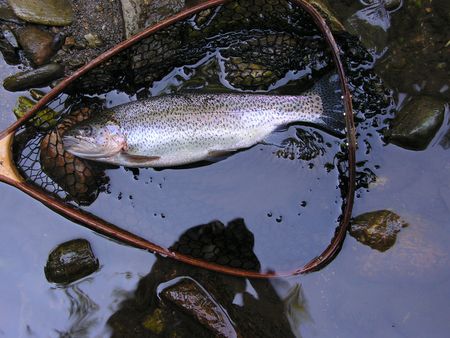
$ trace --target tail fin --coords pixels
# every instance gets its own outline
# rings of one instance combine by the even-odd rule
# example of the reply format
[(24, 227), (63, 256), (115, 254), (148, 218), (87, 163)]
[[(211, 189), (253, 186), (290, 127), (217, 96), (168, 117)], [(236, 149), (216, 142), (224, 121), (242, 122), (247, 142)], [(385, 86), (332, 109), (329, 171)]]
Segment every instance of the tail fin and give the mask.
[(323, 114), (319, 123), (324, 129), (338, 134), (342, 136), (345, 135), (344, 103), (338, 75), (333, 73), (324, 76), (316, 82), (314, 86), (307, 93), (319, 95), (322, 100), (323, 110)]

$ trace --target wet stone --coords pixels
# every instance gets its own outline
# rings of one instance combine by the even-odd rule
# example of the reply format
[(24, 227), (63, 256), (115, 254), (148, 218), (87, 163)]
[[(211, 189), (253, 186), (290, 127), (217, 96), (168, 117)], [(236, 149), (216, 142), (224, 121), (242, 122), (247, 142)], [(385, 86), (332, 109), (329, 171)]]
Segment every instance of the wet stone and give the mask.
[(16, 32), (18, 38), (18, 42), (25, 52), (27, 56), (35, 65), (39, 66), (44, 64), (48, 62), (52, 56), (56, 53), (57, 49), (55, 48), (54, 39), (55, 39), (54, 35), (50, 33), (33, 26), (30, 26), (20, 29)]
[(76, 239), (61, 244), (50, 253), (45, 269), (45, 274), (48, 281), (51, 282), (63, 284), (67, 284), (80, 279), (89, 275), (96, 271), (99, 267), (98, 259), (94, 256), (89, 242), (84, 239)]
[(17, 23), (20, 22), (20, 21), (14, 13), (14, 12), (10, 6), (9, 5), (7, 0), (0, 0), (0, 20), (10, 21), (13, 22)]
[(28, 89), (35, 87), (44, 87), (49, 85), (52, 81), (60, 78), (64, 76), (64, 66), (57, 64), (48, 64), (36, 69), (18, 73), (8, 77), (4, 79), (3, 85), (6, 90), (11, 91), (20, 91)]
[(164, 299), (172, 303), (188, 315), (213, 332), (214, 336), (219, 337), (237, 337), (238, 335), (226, 313), (206, 291), (195, 282), (189, 279), (185, 279), (173, 286), (166, 289), (161, 293)]
[(71, 2), (67, 0), (9, 0), (10, 5), (16, 15), (23, 20), (28, 22), (54, 26), (63, 26), (70, 25), (73, 20), (73, 12)]
[(18, 53), (18, 49), (10, 43), (3, 33), (4, 32), (0, 32), (0, 52), (3, 56), (5, 62), (11, 65), (15, 65), (21, 63), (20, 58)]
[(442, 124), (444, 119), (444, 102), (437, 98), (426, 96), (420, 96), (413, 99), (409, 102), (398, 112), (396, 117), (391, 121), (389, 130), (385, 134), (387, 140), (390, 142), (406, 149), (415, 150), (425, 150)]
[(370, 212), (359, 215), (352, 220), (349, 231), (351, 236), (352, 236), (360, 242), (371, 247), (373, 249), (383, 252), (392, 247), (396, 243), (397, 234), (402, 228), (407, 226), (407, 223), (396, 214), (388, 210), (377, 210), (379, 211)]

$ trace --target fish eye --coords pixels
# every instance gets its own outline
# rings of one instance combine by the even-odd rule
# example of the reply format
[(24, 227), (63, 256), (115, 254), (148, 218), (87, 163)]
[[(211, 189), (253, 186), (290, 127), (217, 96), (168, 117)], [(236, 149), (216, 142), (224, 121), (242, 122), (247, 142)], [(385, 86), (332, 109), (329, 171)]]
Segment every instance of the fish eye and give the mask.
[(91, 126), (83, 126), (81, 129), (81, 131), (82, 135), (88, 137), (92, 135), (92, 131), (93, 131)]

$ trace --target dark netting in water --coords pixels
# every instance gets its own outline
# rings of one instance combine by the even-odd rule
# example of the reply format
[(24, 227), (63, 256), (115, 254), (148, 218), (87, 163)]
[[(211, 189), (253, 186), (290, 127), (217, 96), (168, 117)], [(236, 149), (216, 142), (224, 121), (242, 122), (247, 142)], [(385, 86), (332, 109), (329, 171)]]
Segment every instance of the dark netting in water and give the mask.
[[(261, 214), (248, 211), (254, 203), (252, 194), (246, 201), (244, 188), (233, 195), (232, 189), (224, 183), (223, 190), (203, 192), (200, 185), (209, 178), (226, 181), (233, 173), (227, 163), (198, 169), (200, 179), (188, 175), (196, 170), (188, 168), (184, 171), (153, 171), (149, 169), (123, 170), (78, 158), (64, 151), (61, 138), (70, 127), (90, 117), (103, 108), (129, 101), (167, 93), (182, 93), (199, 89), (206, 92), (247, 91), (297, 95), (310, 88), (322, 77), (335, 69), (331, 54), (324, 38), (309, 15), (298, 6), (284, 0), (242, 0), (204, 10), (154, 33), (93, 68), (70, 84), (65, 91), (38, 113), (45, 123), (32, 120), (17, 132), (14, 141), (14, 152), (16, 164), (26, 181), (55, 196), (118, 226), (131, 227), (133, 232), (144, 238), (155, 239), (162, 246), (193, 257), (236, 268), (258, 271), (289, 269), (300, 261), (304, 263), (328, 245), (344, 208), (344, 197), (347, 191), (347, 152), (341, 139), (310, 127), (293, 126), (282, 132), (272, 144), (256, 146), (248, 151), (250, 158), (240, 153), (234, 156), (242, 158), (242, 172), (246, 174), (237, 184), (256, 178), (247, 172), (254, 167), (263, 178), (270, 170), (263, 171), (265, 166), (280, 171), (280, 183), (273, 183), (274, 192), (284, 193), (286, 201), (277, 202), (273, 195), (275, 206), (265, 206)], [(361, 53), (359, 43), (344, 35), (339, 40), (345, 54), (345, 67), (352, 71), (349, 82), (356, 93), (361, 87), (373, 93), (356, 96), (356, 100), (368, 100), (370, 108), (383, 104), (383, 87), (369, 87), (378, 80), (369, 66), (359, 70), (355, 65)], [(182, 176), (194, 196), (175, 192), (158, 205), (159, 192), (172, 183), (166, 181), (166, 177), (175, 182)], [(198, 203), (193, 209), (188, 202), (204, 195), (213, 196), (222, 204), (209, 209)], [(184, 216), (167, 226), (164, 222), (171, 218), (162, 209), (171, 203), (185, 212)], [(247, 216), (245, 220), (227, 210), (227, 205), (241, 198), (250, 206), (235, 202)], [(288, 210), (290, 193), (295, 199), (295, 213), (286, 217), (276, 210)], [(280, 253), (281, 260), (288, 251), (293, 253), (291, 259), (279, 264), (268, 256)], [(314, 245), (308, 246), (308, 233), (301, 233), (301, 227), (318, 231), (310, 236)], [(363, 120), (368, 102), (358, 102), (359, 115)], [(295, 242), (293, 246), (283, 245), (288, 239)], [(209, 189), (216, 189), (215, 182), (209, 182)], [(330, 189), (326, 194), (322, 193), (324, 186)], [(205, 197), (205, 206), (212, 201)], [(268, 182), (260, 181), (257, 185), (262, 186)]]
[(69, 90), (73, 92), (96, 93), (104, 93), (113, 89), (119, 89), (133, 95), (169, 73), (173, 68), (196, 63), (207, 55), (224, 49), (222, 56), (225, 60), (226, 80), (235, 88), (254, 90), (259, 89), (266, 89), (285, 76), (287, 71), (295, 69), (311, 72), (324, 70), (332, 61), (324, 40), (310, 16), (297, 6), (293, 6), (290, 2), (281, 0), (251, 1), (246, 0), (230, 2), (217, 8), (207, 9), (187, 19), (178, 22), (144, 39), (95, 68), (74, 83)]

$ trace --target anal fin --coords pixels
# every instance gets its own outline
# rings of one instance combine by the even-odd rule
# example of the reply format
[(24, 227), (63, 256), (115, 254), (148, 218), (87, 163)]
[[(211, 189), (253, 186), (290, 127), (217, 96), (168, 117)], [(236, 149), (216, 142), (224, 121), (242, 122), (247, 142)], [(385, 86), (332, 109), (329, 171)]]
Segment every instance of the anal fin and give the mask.
[(209, 150), (208, 153), (208, 157), (213, 158), (229, 156), (231, 153), (237, 151), (233, 149), (229, 150)]
[(121, 157), (130, 163), (141, 164), (147, 163), (153, 161), (159, 160), (162, 157), (158, 156), (151, 156), (139, 155), (124, 153), (123, 154), (122, 152)]

